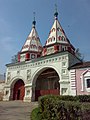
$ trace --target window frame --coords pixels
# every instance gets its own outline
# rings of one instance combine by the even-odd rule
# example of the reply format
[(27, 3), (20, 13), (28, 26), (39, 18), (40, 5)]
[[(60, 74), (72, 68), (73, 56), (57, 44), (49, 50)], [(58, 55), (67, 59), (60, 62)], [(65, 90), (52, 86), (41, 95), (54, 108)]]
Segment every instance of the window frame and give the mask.
[(86, 76), (88, 77), (84, 77), (85, 82), (84, 80), (85, 84), (84, 82), (86, 90), (88, 92), (90, 92), (90, 87), (87, 87), (87, 80), (90, 79), (90, 76)]
[(87, 81), (87, 88), (90, 88), (90, 79), (85, 80)]

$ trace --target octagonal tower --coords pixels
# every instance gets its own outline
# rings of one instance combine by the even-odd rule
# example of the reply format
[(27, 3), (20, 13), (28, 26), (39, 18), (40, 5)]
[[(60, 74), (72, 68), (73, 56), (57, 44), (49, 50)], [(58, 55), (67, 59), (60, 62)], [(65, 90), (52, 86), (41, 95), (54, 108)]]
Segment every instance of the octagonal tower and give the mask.
[(39, 36), (38, 35), (35, 25), (36, 25), (35, 17), (34, 16), (34, 21), (32, 23), (32, 29), (25, 42), (21, 50), (18, 54), (18, 62), (26, 61), (37, 58), (41, 56), (42, 48), (42, 47)]

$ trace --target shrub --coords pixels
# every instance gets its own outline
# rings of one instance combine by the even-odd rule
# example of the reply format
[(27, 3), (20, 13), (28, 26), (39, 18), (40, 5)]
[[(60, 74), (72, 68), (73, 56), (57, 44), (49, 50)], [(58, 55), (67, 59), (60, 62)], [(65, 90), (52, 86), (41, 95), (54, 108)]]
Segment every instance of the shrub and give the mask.
[(39, 102), (41, 98), (42, 99), (44, 100), (48, 98), (51, 98), (55, 100), (61, 100), (68, 101), (72, 101), (85, 102), (90, 102), (90, 95), (82, 95), (72, 96), (66, 95), (62, 96), (56, 95), (47, 95), (39, 97)]
[(47, 95), (39, 97), (39, 108), (37, 108), (34, 110), (32, 112), (33, 119), (31, 120), (87, 120), (87, 119), (89, 120), (90, 118), (90, 102), (89, 104), (90, 99), (90, 95), (86, 95), (72, 96), (60, 96), (50, 95)]
[(78, 101), (81, 102), (90, 102), (90, 95), (77, 95), (79, 96), (75, 96)]
[(39, 107), (34, 109), (33, 110), (31, 113), (31, 120), (41, 120)]
[(64, 101), (58, 100), (60, 99), (56, 96), (43, 96), (45, 97), (41, 97), (39, 100), (39, 103), (40, 111), (42, 119), (42, 120), (46, 119), (44, 120), (79, 120), (81, 117), (81, 113), (80, 115), (81, 111), (81, 104), (78, 102)]

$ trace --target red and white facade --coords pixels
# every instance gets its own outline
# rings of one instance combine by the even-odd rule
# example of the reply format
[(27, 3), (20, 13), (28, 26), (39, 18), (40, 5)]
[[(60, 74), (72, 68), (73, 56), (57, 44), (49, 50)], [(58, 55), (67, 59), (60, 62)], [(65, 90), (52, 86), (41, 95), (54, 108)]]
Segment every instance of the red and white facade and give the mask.
[[(77, 57), (75, 52), (75, 48), (73, 46), (70, 42), (60, 24), (58, 18), (58, 14), (57, 11), (54, 15), (55, 19), (50, 31), (49, 35), (46, 41), (45, 46), (42, 47), (38, 34), (36, 30), (36, 22), (34, 19), (32, 29), (25, 42), (20, 52), (18, 52), (18, 62), (9, 64), (6, 65), (7, 68), (6, 73), (6, 78), (4, 90), (4, 96), (3, 101), (10, 100), (19, 100), (30, 101), (34, 101), (38, 100), (38, 97), (44, 95), (48, 94), (63, 95), (74, 95), (81, 94), (83, 93), (79, 90), (85, 90), (84, 84), (84, 80), (81, 81), (85, 75), (85, 81), (86, 79), (86, 74), (88, 77), (90, 73), (90, 69), (86, 70), (79, 73), (77, 69), (70, 67), (76, 64), (82, 62)], [(80, 81), (83, 83), (80, 87)], [(79, 78), (78, 78), (80, 75), (80, 80)], [(86, 92), (83, 94), (87, 94)], [(70, 68), (72, 69), (67, 69)]]

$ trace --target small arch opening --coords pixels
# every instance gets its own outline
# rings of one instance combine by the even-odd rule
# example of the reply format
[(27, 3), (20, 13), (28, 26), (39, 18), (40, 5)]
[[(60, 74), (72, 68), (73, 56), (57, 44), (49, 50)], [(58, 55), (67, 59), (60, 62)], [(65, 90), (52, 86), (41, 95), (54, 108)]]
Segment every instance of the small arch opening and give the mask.
[(11, 95), (11, 100), (23, 100), (24, 98), (25, 93), (25, 89), (24, 85), (25, 85), (22, 79), (19, 79), (15, 81), (14, 82), (12, 85), (11, 90), (11, 94), (10, 97)]

